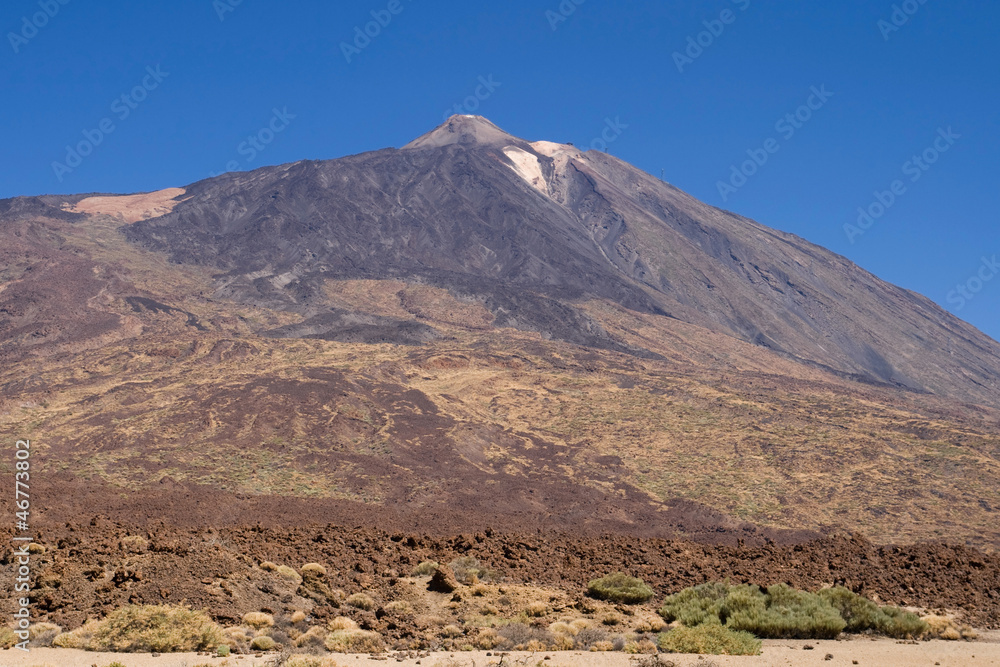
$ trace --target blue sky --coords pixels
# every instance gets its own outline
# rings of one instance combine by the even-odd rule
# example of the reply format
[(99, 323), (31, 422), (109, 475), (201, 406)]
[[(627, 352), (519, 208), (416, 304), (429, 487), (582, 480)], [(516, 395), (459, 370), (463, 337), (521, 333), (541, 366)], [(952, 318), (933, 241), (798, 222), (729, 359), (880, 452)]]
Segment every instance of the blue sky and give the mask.
[(450, 109), (482, 114), (517, 136), (596, 146), (609, 122), (622, 128), (607, 150), (705, 200), (835, 250), (890, 281), (923, 294), (1000, 339), (1000, 276), (991, 259), (1000, 253), (998, 158), (1000, 154), (1000, 4), (986, 0), (871, 0), (828, 3), (752, 0), (711, 0), (706, 2), (563, 0), (480, 3), (415, 0), (286, 0), (177, 0), (167, 3), (67, 0), (7, 0), (0, 9), (3, 151), (0, 166), (0, 197), (43, 193), (134, 192), (187, 184), (229, 169), (249, 169), (307, 158), (325, 159), (403, 144), (437, 125)]

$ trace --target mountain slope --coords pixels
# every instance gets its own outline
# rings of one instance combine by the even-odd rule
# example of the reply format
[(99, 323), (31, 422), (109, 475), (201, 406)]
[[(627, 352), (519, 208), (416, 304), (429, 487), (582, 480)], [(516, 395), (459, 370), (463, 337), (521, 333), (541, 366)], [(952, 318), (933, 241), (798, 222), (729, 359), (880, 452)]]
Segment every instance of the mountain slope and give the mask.
[(299, 521), (371, 521), (433, 529), (536, 528), (665, 536), (678, 534), (719, 541), (793, 539), (838, 525), (886, 541), (943, 540), (1000, 546), (1000, 417), (995, 390), (997, 344), (915, 294), (890, 286), (822, 248), (704, 204), (606, 155), (512, 137), (481, 118), (457, 117), (402, 149), (259, 169), (149, 194), (22, 198), (0, 202), (0, 430), (39, 440), (34, 461), (53, 522), (127, 513), (134, 507), (218, 526), (246, 518), (229, 507), (261, 507), (274, 516), (293, 511)]
[(803, 240), (706, 205), (611, 156), (546, 142), (527, 143), (479, 117), (459, 116), (400, 150), (385, 150), (327, 162), (303, 162), (195, 183), (171, 213), (133, 225), (125, 232), (131, 241), (170, 253), (175, 261), (212, 266), (226, 272), (223, 293), (245, 302), (270, 305), (312, 315), (323, 309), (316, 295), (325, 279), (386, 278), (420, 279), (482, 302), (496, 316), (495, 325), (517, 327), (580, 344), (645, 354), (612, 337), (574, 305), (590, 297), (610, 300), (634, 311), (670, 316), (771, 349), (792, 358), (865, 381), (996, 405), (1000, 375), (1000, 345), (922, 297), (884, 282), (839, 256)]

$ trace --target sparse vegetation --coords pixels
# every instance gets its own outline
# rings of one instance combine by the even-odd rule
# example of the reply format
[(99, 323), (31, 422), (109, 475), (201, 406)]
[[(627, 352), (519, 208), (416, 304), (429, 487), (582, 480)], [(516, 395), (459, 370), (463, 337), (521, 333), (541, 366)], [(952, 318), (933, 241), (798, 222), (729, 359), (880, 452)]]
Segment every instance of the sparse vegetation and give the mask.
[(489, 582), (496, 580), (496, 573), (482, 565), (476, 558), (469, 556), (464, 556), (455, 559), (449, 563), (457, 581), (467, 585), (471, 585), (483, 581)]
[(637, 604), (647, 601), (653, 597), (654, 591), (640, 579), (625, 574), (620, 572), (616, 572), (594, 580), (590, 581), (588, 585), (588, 594), (597, 599), (630, 604)]
[(354, 629), (352, 630), (336, 630), (330, 633), (325, 642), (326, 648), (332, 652), (345, 653), (378, 653), (385, 649), (384, 639), (376, 632)]
[(279, 644), (271, 637), (267, 635), (261, 635), (253, 638), (250, 645), (251, 649), (261, 651), (270, 651), (275, 649)]
[(346, 602), (349, 606), (366, 611), (371, 611), (375, 609), (376, 605), (375, 601), (368, 595), (364, 593), (356, 593), (347, 598)]
[(11, 628), (4, 626), (0, 627), (0, 649), (8, 649), (15, 645), (18, 641), (17, 636)]
[(144, 537), (140, 535), (129, 535), (121, 539), (121, 548), (128, 553), (142, 553), (146, 552), (149, 546), (148, 540)]
[(714, 623), (706, 623), (695, 627), (680, 626), (660, 635), (657, 643), (659, 648), (665, 652), (722, 655), (758, 655), (761, 650), (762, 642), (749, 632), (735, 631)]
[(439, 562), (429, 560), (419, 563), (412, 573), (413, 576), (431, 576), (440, 566)]
[(324, 578), (328, 575), (326, 568), (320, 564), (316, 563), (308, 563), (303, 565), (300, 571), (301, 576), (306, 579), (315, 578)]
[(331, 658), (324, 658), (302, 655), (293, 655), (286, 660), (281, 667), (338, 667), (338, 664)]
[(62, 631), (61, 627), (51, 623), (41, 622), (32, 625), (29, 629), (29, 638), (33, 646), (38, 647), (48, 647), (52, 645), (53, 641)]
[(302, 584), (302, 577), (292, 568), (286, 565), (277, 566), (276, 571), (282, 578), (293, 581), (297, 584)]
[[(129, 605), (112, 612), (103, 620), (87, 625), (71, 634), (81, 638), (81, 649), (121, 652), (169, 652), (214, 650), (223, 640), (223, 629), (212, 621), (208, 614), (202, 611), (195, 611), (185, 607), (144, 605), (144, 606)], [(84, 638), (90, 634), (89, 641)]]
[(244, 615), (242, 619), (244, 624), (256, 630), (260, 630), (274, 625), (274, 619), (272, 615), (261, 612), (251, 612)]

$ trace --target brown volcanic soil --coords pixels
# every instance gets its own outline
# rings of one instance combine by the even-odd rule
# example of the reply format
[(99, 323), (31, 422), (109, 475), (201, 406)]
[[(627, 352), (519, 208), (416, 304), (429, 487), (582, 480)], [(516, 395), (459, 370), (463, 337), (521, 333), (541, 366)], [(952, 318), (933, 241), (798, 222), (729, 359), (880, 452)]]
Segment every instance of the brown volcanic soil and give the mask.
[[(618, 535), (589, 537), (552, 532), (517, 533), (488, 530), (449, 536), (412, 531), (385, 531), (365, 526), (312, 525), (285, 528), (257, 526), (218, 528), (180, 528), (164, 523), (125, 524), (96, 517), (90, 521), (42, 528), (40, 539), (49, 549), (34, 561), (34, 588), (31, 594), (38, 613), (69, 629), (127, 603), (185, 603), (208, 609), (220, 622), (233, 623), (246, 612), (261, 610), (284, 615), (301, 608), (320, 620), (345, 614), (393, 639), (410, 641), (418, 633), (422, 621), (381, 611), (388, 602), (427, 594), (406, 577), (419, 562), (430, 559), (445, 563), (459, 556), (473, 556), (498, 572), (507, 588), (525, 584), (551, 592), (557, 608), (584, 610), (593, 605), (582, 597), (588, 579), (621, 568), (648, 581), (658, 593), (647, 609), (653, 610), (664, 595), (701, 582), (725, 579), (764, 585), (781, 582), (808, 589), (839, 583), (882, 602), (926, 608), (963, 609), (966, 621), (980, 627), (1000, 626), (1000, 558), (968, 548), (942, 545), (878, 546), (858, 537), (832, 536), (794, 545), (720, 546)], [(263, 560), (298, 567), (311, 561), (328, 567), (328, 588), (342, 590), (334, 596), (315, 587), (301, 586), (259, 568)], [(365, 612), (339, 605), (344, 595), (364, 591), (377, 600), (379, 611)], [(130, 535), (145, 536), (149, 548), (124, 549), (121, 540)], [(281, 524), (285, 516), (272, 514), (261, 517), (268, 524)], [(361, 515), (358, 522), (376, 517)]]

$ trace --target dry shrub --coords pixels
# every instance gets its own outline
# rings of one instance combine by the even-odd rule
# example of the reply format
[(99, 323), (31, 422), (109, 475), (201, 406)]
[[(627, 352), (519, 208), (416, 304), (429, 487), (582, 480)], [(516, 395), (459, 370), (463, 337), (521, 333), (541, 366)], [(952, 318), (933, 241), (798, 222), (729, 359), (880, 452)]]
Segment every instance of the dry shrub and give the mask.
[(260, 630), (274, 625), (274, 619), (272, 615), (262, 612), (249, 612), (242, 617), (242, 622), (246, 625), (256, 630)]
[(271, 561), (265, 561), (260, 564), (260, 568), (265, 571), (272, 572), (276, 572), (279, 566)]
[(373, 611), (376, 607), (376, 603), (370, 596), (364, 593), (356, 593), (347, 598), (346, 602), (349, 606), (366, 611)]
[(658, 653), (658, 646), (652, 641), (646, 638), (627, 642), (624, 647), (624, 652), (628, 654), (654, 654)]
[(528, 604), (524, 611), (525, 614), (529, 617), (541, 617), (546, 615), (549, 611), (547, 603), (536, 601)]
[(224, 641), (231, 649), (238, 653), (245, 653), (249, 648), (250, 637), (246, 633), (245, 629), (241, 627), (229, 627), (224, 629)]
[(664, 621), (658, 617), (643, 617), (636, 622), (635, 627), (636, 632), (643, 633), (657, 633), (662, 631), (665, 626)]
[(953, 618), (946, 616), (934, 614), (922, 616), (921, 620), (926, 628), (925, 633), (928, 636), (940, 639), (954, 641), (962, 639), (972, 640), (976, 638), (976, 633), (971, 627), (958, 625)]
[(359, 630), (336, 630), (327, 637), (325, 645), (329, 651), (341, 653), (381, 653), (385, 648), (385, 642), (381, 635), (375, 632)]
[(463, 556), (453, 560), (449, 564), (457, 580), (461, 583), (469, 585), (473, 585), (482, 581), (496, 581), (496, 573), (482, 565), (476, 558), (469, 556)]
[(307, 579), (311, 578), (315, 579), (327, 577), (327, 570), (323, 565), (316, 563), (307, 563), (300, 568), (300, 572), (303, 577)]
[(489, 651), (493, 649), (501, 643), (502, 641), (497, 632), (494, 628), (481, 628), (474, 640), (474, 644), (478, 649)]
[(408, 602), (404, 600), (397, 600), (387, 603), (384, 608), (389, 612), (400, 615), (411, 615), (414, 611), (412, 605)]
[(347, 631), (360, 629), (357, 623), (351, 619), (343, 616), (340, 616), (333, 619), (329, 623), (329, 628), (332, 631), (349, 630)]
[(262, 635), (260, 636), (254, 637), (250, 644), (250, 649), (258, 651), (270, 651), (275, 649), (279, 644), (271, 637), (266, 635)]
[(3, 626), (0, 629), (0, 649), (8, 649), (14, 646), (19, 640), (13, 629)]
[(462, 629), (452, 623), (441, 628), (441, 634), (445, 637), (452, 638), (460, 637), (463, 633)]
[(93, 627), (93, 635), (88, 644), (89, 649), (116, 652), (184, 652), (213, 650), (223, 641), (223, 630), (203, 611), (194, 611), (189, 608), (163, 605), (128, 605), (111, 613)]
[(295, 646), (301, 648), (316, 648), (324, 646), (328, 633), (326, 629), (320, 626), (313, 626), (294, 640)]
[(138, 535), (130, 535), (123, 538), (120, 543), (121, 548), (128, 553), (133, 553), (137, 554), (146, 552), (149, 545), (148, 541), (144, 536)]
[(613, 613), (609, 613), (604, 615), (601, 619), (601, 623), (606, 626), (612, 627), (621, 624), (622, 620), (618, 614)]
[(286, 565), (282, 565), (277, 567), (276, 571), (281, 577), (290, 581), (294, 581), (297, 585), (302, 583), (302, 577), (292, 568)]
[(88, 620), (82, 627), (70, 632), (60, 634), (55, 637), (52, 642), (52, 646), (59, 648), (80, 649), (84, 649), (88, 648), (94, 634), (100, 626), (99, 621)]
[(553, 642), (554, 638), (547, 630), (528, 626), (522, 623), (511, 623), (498, 629), (498, 634), (501, 640), (499, 647), (505, 650), (546, 650), (544, 649), (530, 649), (530, 645), (540, 645), (547, 647)]
[(578, 634), (579, 630), (568, 623), (562, 621), (558, 621), (549, 625), (548, 628), (549, 632), (555, 635), (570, 637), (574, 637)]
[(296, 610), (290, 617), (290, 623), (294, 624), (298, 624), (304, 622), (307, 618), (307, 614), (300, 610)]
[(63, 632), (61, 626), (46, 622), (40, 622), (29, 626), (29, 638), (33, 646), (38, 647), (47, 647), (51, 646), (54, 639)]
[(606, 641), (610, 641), (610, 636), (608, 632), (600, 628), (585, 627), (580, 629), (574, 639), (575, 647), (579, 650), (589, 650), (595, 644)]
[(429, 560), (419, 563), (412, 573), (412, 576), (431, 576), (440, 566), (439, 562)]
[(594, 652), (607, 652), (614, 651), (615, 649), (613, 642), (607, 640), (603, 640), (594, 643), (590, 646), (588, 650)]
[(40, 544), (33, 542), (29, 544), (27, 549), (30, 554), (40, 555), (46, 553), (46, 547)]

